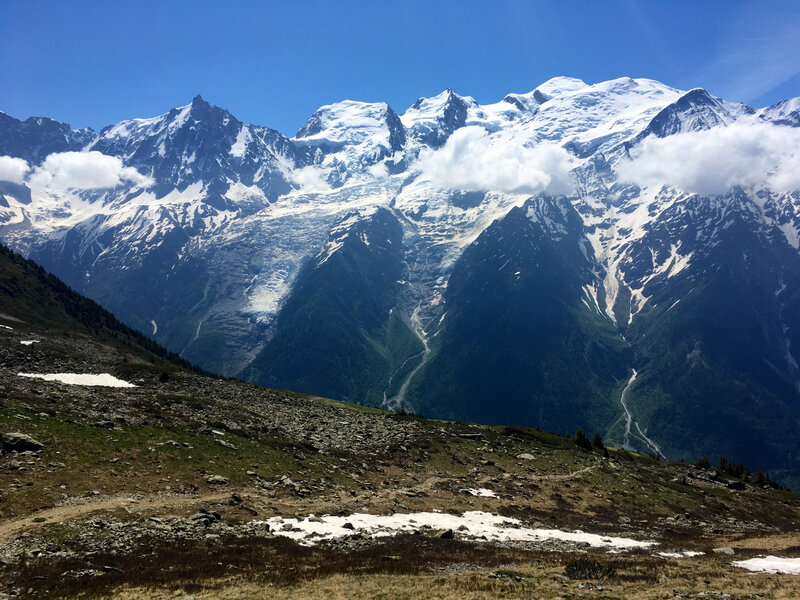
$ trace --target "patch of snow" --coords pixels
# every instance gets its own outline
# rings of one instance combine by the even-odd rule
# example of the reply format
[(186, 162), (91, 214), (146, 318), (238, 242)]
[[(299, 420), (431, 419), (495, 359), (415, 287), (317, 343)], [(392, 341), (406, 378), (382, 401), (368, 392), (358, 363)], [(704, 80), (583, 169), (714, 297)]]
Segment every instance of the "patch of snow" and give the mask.
[(39, 343), (39, 340), (22, 340), (19, 342), (23, 345), (27, 346), (31, 345), (35, 343)]
[(231, 156), (238, 158), (243, 157), (246, 151), (248, 143), (250, 143), (252, 139), (250, 133), (249, 127), (244, 124), (240, 130), (235, 141), (230, 150)]
[(16, 374), (22, 377), (42, 379), (46, 381), (58, 381), (69, 385), (98, 386), (124, 388), (132, 388), (137, 386), (108, 374), (84, 374), (66, 373), (46, 374), (20, 373)]
[(485, 488), (470, 488), (461, 490), (473, 496), (480, 497), (496, 498), (497, 494), (492, 490)]
[(739, 561), (733, 561), (733, 566), (756, 572), (778, 573), (787, 574), (800, 575), (800, 558), (787, 558), (772, 556), (766, 556)]
[(659, 556), (665, 558), (689, 558), (704, 555), (705, 553), (701, 551), (677, 551), (675, 552), (660, 552), (656, 554)]
[(386, 537), (405, 532), (412, 532), (425, 528), (452, 530), (460, 537), (493, 541), (541, 541), (558, 540), (602, 548), (629, 550), (654, 546), (654, 542), (606, 536), (578, 531), (570, 532), (552, 529), (536, 529), (524, 527), (520, 520), (480, 511), (469, 511), (460, 516), (435, 512), (422, 512), (406, 514), (376, 515), (357, 513), (346, 516), (333, 516), (296, 518), (273, 517), (259, 523), (267, 523), (275, 534), (294, 539), (300, 544), (309, 546), (321, 541), (336, 539), (360, 533), (373, 538)]
[(157, 324), (155, 320), (151, 320), (150, 322), (153, 328), (152, 334), (150, 334), (154, 336), (157, 334), (158, 328)]
[(800, 233), (793, 223), (787, 222), (778, 226), (784, 234), (788, 243), (794, 248), (796, 249), (800, 248)]

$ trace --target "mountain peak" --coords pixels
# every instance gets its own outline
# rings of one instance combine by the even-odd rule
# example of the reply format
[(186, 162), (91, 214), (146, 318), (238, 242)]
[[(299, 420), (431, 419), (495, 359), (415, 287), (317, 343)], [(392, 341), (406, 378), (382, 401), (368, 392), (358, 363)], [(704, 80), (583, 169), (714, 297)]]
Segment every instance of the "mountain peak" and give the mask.
[(368, 102), (349, 100), (344, 100), (332, 104), (321, 106), (306, 122), (295, 135), (296, 138), (308, 138), (318, 136), (328, 139), (342, 141), (346, 138), (351, 141), (355, 139), (361, 139), (366, 135), (368, 130), (385, 127), (390, 122), (397, 118), (394, 112), (386, 102)]
[(213, 109), (228, 113), (225, 110), (214, 107), (199, 94), (197, 94), (188, 106), (190, 113), (194, 115), (202, 114), (206, 114)]
[(469, 105), (476, 104), (472, 98), (467, 96), (462, 96), (457, 93), (451, 88), (447, 88), (440, 93), (430, 97), (421, 97), (403, 114), (408, 114), (414, 111), (423, 111), (427, 112), (436, 111), (440, 112), (450, 105), (454, 103)]
[(583, 80), (576, 78), (559, 76), (561, 77), (554, 77), (546, 81), (537, 87), (534, 91), (539, 93), (543, 97), (547, 99), (560, 94), (573, 91), (587, 87), (587, 85)]

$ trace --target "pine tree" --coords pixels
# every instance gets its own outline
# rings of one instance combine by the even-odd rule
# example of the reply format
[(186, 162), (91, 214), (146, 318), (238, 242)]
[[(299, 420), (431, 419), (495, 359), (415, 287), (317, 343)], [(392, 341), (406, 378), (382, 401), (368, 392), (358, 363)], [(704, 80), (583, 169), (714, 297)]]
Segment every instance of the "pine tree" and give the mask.
[(592, 444), (588, 437), (582, 429), (578, 429), (575, 434), (575, 438), (576, 444), (580, 447), (588, 450), (592, 450)]

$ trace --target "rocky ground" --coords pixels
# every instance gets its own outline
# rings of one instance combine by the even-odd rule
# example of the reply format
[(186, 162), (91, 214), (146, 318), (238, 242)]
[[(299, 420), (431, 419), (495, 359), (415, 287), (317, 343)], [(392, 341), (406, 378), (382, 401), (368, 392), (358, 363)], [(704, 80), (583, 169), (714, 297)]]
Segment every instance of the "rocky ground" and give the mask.
[[(800, 497), (790, 492), (760, 487), (685, 463), (670, 463), (616, 449), (581, 449), (572, 438), (516, 427), (489, 427), (429, 420), (203, 376), (133, 356), (113, 345), (0, 317), (0, 433), (4, 449), (0, 465), (0, 597), (245, 598), (261, 597), (618, 598), (706, 597), (800, 598), (800, 576), (747, 572), (732, 563), (760, 555), (800, 557)], [(557, 539), (516, 541), (482, 539), (464, 530), (426, 527), (378, 539), (356, 528), (330, 541), (294, 540), (291, 518), (320, 520), (326, 515), (399, 515), (434, 512), (452, 516), (479, 511), (518, 520), (520, 527), (572, 532), (576, 530), (653, 542), (652, 546), (623, 551)], [(108, 373), (137, 386), (132, 388), (87, 387), (20, 377), (18, 373)]]

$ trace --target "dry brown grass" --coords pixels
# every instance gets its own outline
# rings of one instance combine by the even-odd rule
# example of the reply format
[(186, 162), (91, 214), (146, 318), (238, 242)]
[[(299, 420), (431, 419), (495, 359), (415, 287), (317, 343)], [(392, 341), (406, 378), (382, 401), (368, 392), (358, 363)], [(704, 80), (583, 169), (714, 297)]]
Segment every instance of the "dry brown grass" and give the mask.
[(683, 596), (694, 597), (711, 592), (722, 592), (737, 598), (768, 598), (779, 600), (800, 598), (800, 578), (785, 575), (751, 574), (710, 559), (697, 561), (685, 560), (664, 564), (656, 570), (655, 578), (622, 575), (609, 581), (597, 582), (564, 581), (562, 567), (549, 565), (528, 564), (514, 569), (526, 578), (519, 582), (494, 579), (492, 570), (458, 572), (451, 574), (385, 575), (349, 575), (337, 574), (287, 587), (279, 587), (246, 581), (240, 578), (220, 581), (202, 590), (191, 588), (187, 590), (134, 588), (127, 587), (115, 591), (115, 597), (124, 600), (174, 599), (188, 592), (197, 600), (307, 600), (326, 599), (339, 600), (381, 599), (390, 600), (416, 600), (423, 598), (434, 600), (473, 600), (491, 598), (523, 599), (568, 597), (573, 598), (652, 600)]

